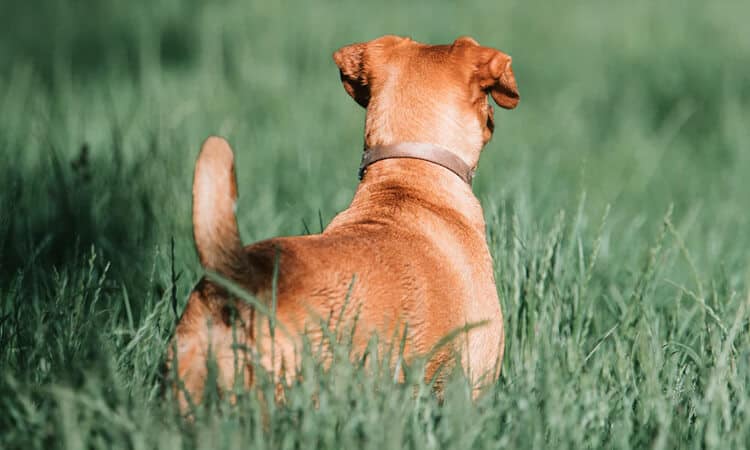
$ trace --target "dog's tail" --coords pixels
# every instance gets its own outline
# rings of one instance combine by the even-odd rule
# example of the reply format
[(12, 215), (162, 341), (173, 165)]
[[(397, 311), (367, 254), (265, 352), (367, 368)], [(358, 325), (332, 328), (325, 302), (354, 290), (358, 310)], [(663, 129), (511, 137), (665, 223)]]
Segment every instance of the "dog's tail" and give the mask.
[(227, 141), (220, 137), (210, 136), (203, 144), (196, 164), (193, 185), (193, 209), (192, 216), (195, 242), (200, 261), (204, 268), (234, 279), (241, 277), (247, 271), (247, 264), (239, 234), (235, 212), (237, 192), (233, 152)]

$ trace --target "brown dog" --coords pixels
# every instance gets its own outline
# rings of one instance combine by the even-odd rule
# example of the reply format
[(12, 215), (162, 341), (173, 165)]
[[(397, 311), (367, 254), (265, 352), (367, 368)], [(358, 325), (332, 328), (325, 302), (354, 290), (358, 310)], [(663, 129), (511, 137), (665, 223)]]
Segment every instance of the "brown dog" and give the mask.
[[(362, 353), (372, 333), (405, 341), (404, 355), (408, 358), (431, 353), (425, 376), (430, 379), (437, 368), (453, 362), (457, 354), (475, 389), (498, 378), (504, 346), (503, 322), (487, 244), (482, 209), (469, 184), (481, 151), (493, 134), (493, 109), (487, 102), (488, 93), (502, 108), (511, 109), (520, 101), (509, 55), (480, 45), (470, 37), (459, 38), (451, 45), (430, 46), (397, 36), (385, 36), (378, 39), (341, 48), (333, 55), (346, 91), (367, 110), (361, 181), (350, 207), (339, 214), (321, 234), (270, 239), (242, 248), (234, 211), (237, 194), (232, 151), (226, 141), (212, 136), (205, 142), (196, 165), (193, 192), (194, 237), (202, 266), (242, 286), (271, 308), (272, 298), (276, 299), (275, 323), (285, 330), (272, 333), (269, 320), (253, 307), (237, 301), (218, 284), (205, 278), (193, 290), (170, 347), (168, 363), (180, 378), (180, 404), (200, 400), (206, 376), (208, 354), (216, 359), (220, 387), (232, 387), (239, 372), (248, 386), (253, 374), (247, 349), (259, 349), (259, 363), (269, 371), (292, 373), (297, 364), (303, 332), (316, 344), (322, 339), (320, 321), (330, 317), (334, 328), (357, 321), (353, 338), (354, 353)], [(442, 337), (463, 328), (468, 331), (459, 334), (443, 350), (431, 352)]]

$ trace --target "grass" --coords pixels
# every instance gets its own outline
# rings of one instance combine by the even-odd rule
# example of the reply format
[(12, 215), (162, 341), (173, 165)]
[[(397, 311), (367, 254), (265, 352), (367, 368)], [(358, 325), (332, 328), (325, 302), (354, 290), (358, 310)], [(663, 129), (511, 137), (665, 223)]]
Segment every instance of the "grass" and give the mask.
[[(744, 23), (750, 8), (743, 2), (564, 2), (478, 1), (462, 6), (449, 2), (239, 2), (162, 1), (47, 3), (4, 1), (0, 29), (0, 447), (7, 448), (606, 448), (746, 448), (750, 442), (750, 217), (747, 200), (750, 196), (750, 30)], [(160, 371), (167, 340), (188, 293), (201, 274), (193, 248), (190, 219), (191, 168), (203, 137), (214, 132), (229, 137), (238, 153), (240, 231), (246, 242), (281, 234), (315, 232), (348, 204), (355, 187), (364, 113), (342, 90), (330, 53), (340, 46), (387, 33), (407, 34), (421, 41), (448, 42), (465, 33), (511, 54), (522, 97), (518, 110), (498, 113), (496, 135), (483, 154), (474, 190), (484, 206), (507, 332), (506, 355), (500, 381), (475, 403), (459, 374), (451, 379), (442, 405), (425, 389), (393, 384), (389, 367), (360, 367), (341, 355), (328, 372), (308, 358), (303, 381), (287, 388), (287, 403), (263, 407), (257, 392), (272, 389), (267, 380), (233, 407), (210, 398), (191, 424), (180, 419), (162, 388)]]

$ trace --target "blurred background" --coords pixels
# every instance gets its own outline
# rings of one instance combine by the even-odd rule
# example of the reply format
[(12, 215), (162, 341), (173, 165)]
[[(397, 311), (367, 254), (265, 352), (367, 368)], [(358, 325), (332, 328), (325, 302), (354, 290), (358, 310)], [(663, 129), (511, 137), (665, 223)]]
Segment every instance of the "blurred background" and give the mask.
[[(448, 2), (278, 2), (169, 0), (132, 2), (3, 0), (0, 18), (0, 142), (5, 240), (1, 240), (5, 273), (26, 263), (37, 247), (51, 260), (61, 260), (72, 248), (94, 244), (116, 260), (121, 252), (127, 260), (173, 237), (189, 246), (189, 193), (193, 161), (203, 137), (214, 132), (228, 137), (238, 152), (243, 235), (249, 240), (303, 230), (302, 222), (318, 224), (318, 211), (325, 222), (347, 205), (356, 183), (355, 174), (361, 147), (364, 112), (343, 92), (330, 54), (340, 46), (392, 33), (431, 43), (447, 43), (464, 34), (512, 55), (523, 100), (516, 111), (499, 111), (497, 133), (483, 154), (476, 190), (480, 198), (511, 199), (546, 217), (575, 206), (583, 191), (595, 217), (609, 203), (618, 221), (656, 221), (672, 202), (678, 215), (711, 216), (693, 229), (715, 257), (725, 250), (726, 236), (748, 227), (745, 176), (749, 171), (750, 33), (744, 22), (746, 2), (657, 1), (476, 2), (459, 5)], [(85, 156), (85, 164), (76, 169), (71, 162)]]
[(511, 54), (523, 99), (518, 110), (498, 113), (498, 130), (482, 156), (476, 191), (480, 198), (507, 199), (534, 212), (539, 220), (575, 206), (584, 192), (594, 217), (609, 203), (617, 221), (658, 221), (672, 202), (678, 216), (702, 216), (693, 230), (714, 257), (725, 250), (726, 236), (748, 227), (745, 176), (750, 168), (748, 132), (750, 92), (750, 32), (744, 22), (746, 2), (657, 1), (476, 2), (459, 5), (446, 2), (278, 2), (169, 0), (132, 2), (4, 0), (0, 17), (0, 141), (5, 237), (2, 244), (5, 272), (25, 263), (41, 243), (47, 257), (57, 261), (74, 248), (94, 244), (116, 260), (121, 252), (127, 260), (173, 237), (189, 246), (189, 195), (192, 165), (202, 139), (210, 133), (226, 135), (238, 151), (243, 236), (248, 240), (303, 231), (302, 222), (319, 224), (318, 211), (325, 222), (347, 205), (356, 183), (355, 174), (361, 148), (364, 112), (342, 90), (331, 54), (340, 46), (392, 33), (431, 43), (448, 43), (463, 34)]
[[(160, 357), (175, 318), (199, 272), (190, 223), (192, 170), (201, 143), (209, 133), (227, 136), (237, 153), (240, 231), (246, 243), (277, 235), (318, 232), (352, 199), (362, 147), (364, 112), (344, 91), (331, 56), (338, 47), (390, 33), (429, 43), (448, 43), (465, 34), (511, 55), (522, 101), (515, 111), (496, 110), (496, 134), (483, 152), (474, 189), (483, 206), (509, 333), (499, 415), (531, 402), (528, 416), (499, 416), (514, 442), (559, 443), (566, 439), (594, 439), (584, 447), (621, 437), (649, 446), (659, 430), (670, 430), (682, 439), (740, 429), (735, 408), (750, 405), (743, 390), (726, 391), (726, 402), (701, 414), (707, 384), (719, 353), (748, 285), (750, 253), (750, 51), (749, 2), (736, 0), (528, 1), (395, 1), (91, 0), (0, 0), (0, 331), (7, 384), (0, 384), (9, 414), (0, 421), (16, 444), (31, 436), (44, 447), (43, 424), (66, 405), (46, 399), (41, 387), (81, 384), (92, 379), (125, 387), (114, 402), (142, 429), (151, 427)], [(595, 355), (589, 386), (559, 387), (581, 375), (571, 362), (612, 334), (619, 344)], [(676, 338), (689, 356), (670, 369), (661, 353)], [(590, 408), (610, 422), (586, 422)], [(445, 427), (454, 419), (475, 417), (469, 412), (442, 418)], [(162, 432), (179, 434), (180, 425), (172, 424)], [(661, 387), (673, 382), (681, 387), (667, 393)], [(750, 368), (731, 365), (747, 379)], [(642, 343), (643, 336), (654, 336), (654, 347)], [(738, 347), (749, 361), (748, 341)], [(558, 372), (564, 381), (544, 378)]]

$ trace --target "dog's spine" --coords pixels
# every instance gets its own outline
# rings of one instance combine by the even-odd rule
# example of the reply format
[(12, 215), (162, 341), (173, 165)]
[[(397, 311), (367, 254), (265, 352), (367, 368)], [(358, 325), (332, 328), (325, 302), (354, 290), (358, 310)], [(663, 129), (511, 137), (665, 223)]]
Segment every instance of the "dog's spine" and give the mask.
[(193, 186), (193, 210), (192, 215), (195, 241), (200, 261), (205, 269), (219, 273), (232, 279), (239, 279), (247, 270), (247, 261), (243, 251), (238, 229), (235, 211), (237, 196), (237, 191), (233, 152), (227, 141), (219, 137), (211, 136), (203, 143), (200, 154), (196, 163)]

